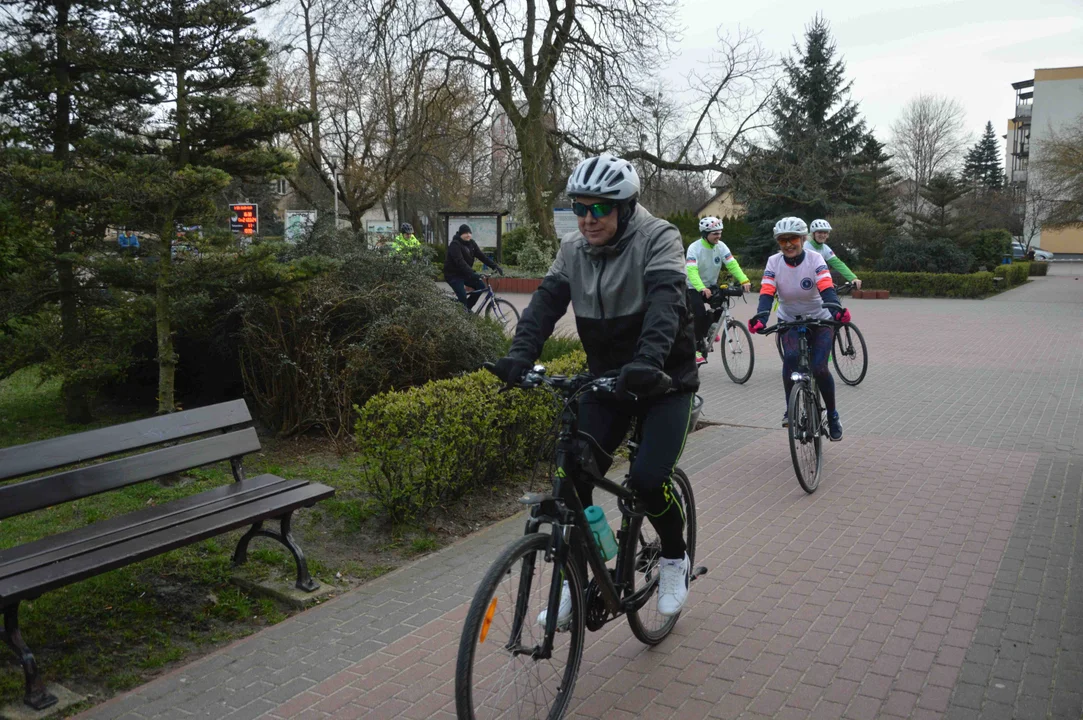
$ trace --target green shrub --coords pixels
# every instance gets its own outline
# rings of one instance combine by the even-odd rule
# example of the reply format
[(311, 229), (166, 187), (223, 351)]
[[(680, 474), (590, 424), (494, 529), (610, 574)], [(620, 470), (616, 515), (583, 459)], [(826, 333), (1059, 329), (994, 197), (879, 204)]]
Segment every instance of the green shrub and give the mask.
[[(855, 214), (836, 218), (832, 221), (833, 227), (830, 237), (829, 244), (836, 253), (847, 252), (856, 263), (869, 267), (874, 267), (881, 257), (888, 242), (894, 235), (894, 227), (880, 222), (873, 216), (868, 214)], [(843, 259), (852, 268), (849, 260)]]
[(998, 265), (993, 272), (996, 277), (1004, 278), (1004, 282), (1001, 289), (1005, 289), (1026, 283), (1030, 272), (1030, 263), (1024, 262), (1014, 262), (1007, 265)]
[(972, 270), (976, 270), (980, 267), (991, 270), (1000, 265), (1004, 256), (1010, 254), (1011, 236), (1010, 232), (1002, 229), (996, 230), (982, 230), (966, 234), (962, 241), (962, 247), (973, 255)]
[(518, 253), (528, 240), (536, 234), (535, 226), (527, 224), (528, 225), (522, 225), (502, 234), (502, 244), (503, 260), (505, 264), (518, 265), (519, 263)]
[(496, 324), (478, 319), (446, 296), (434, 282), (418, 282), (416, 267), (366, 251), (344, 261), (339, 270), (305, 285), (295, 302), (254, 299), (244, 305), (239, 336), (245, 386), (262, 421), (283, 436), (321, 427), (337, 438), (350, 432), (353, 405), (363, 403), (371, 395), (394, 388), (415, 385), (477, 369), (481, 363), (499, 356), (506, 340)]
[(1031, 262), (1029, 265), (1029, 270), (1030, 276), (1047, 276), (1049, 262)]
[[(423, 386), (375, 395), (360, 409), (354, 432), (362, 458), (359, 471), (371, 497), (392, 522), (406, 522), (469, 492), (504, 481), (509, 476), (529, 470), (539, 458), (542, 446), (559, 412), (551, 396), (542, 390), (501, 392), (502, 382), (485, 370), (454, 378), (430, 382)], [(548, 365), (552, 374), (571, 374), (584, 370), (585, 354), (576, 351)]]
[(699, 227), (699, 218), (693, 213), (689, 211), (682, 211), (668, 216), (664, 219), (676, 226), (682, 237), (682, 242), (685, 249), (692, 243), (700, 238)]
[(858, 275), (863, 282), (863, 287), (872, 290), (888, 290), (892, 295), (918, 297), (978, 298), (993, 294), (998, 288), (994, 287), (992, 272), (984, 272), (964, 274), (944, 273), (876, 272), (863, 272)]
[(877, 270), (883, 271), (929, 273), (947, 273), (964, 274), (970, 271), (972, 263), (972, 256), (948, 239), (936, 239), (925, 241), (901, 239), (884, 248), (882, 256), (876, 266)]
[(548, 271), (551, 266), (556, 255), (556, 245), (545, 242), (536, 234), (528, 239), (518, 252), (519, 266), (520, 270), (534, 277), (543, 277)]

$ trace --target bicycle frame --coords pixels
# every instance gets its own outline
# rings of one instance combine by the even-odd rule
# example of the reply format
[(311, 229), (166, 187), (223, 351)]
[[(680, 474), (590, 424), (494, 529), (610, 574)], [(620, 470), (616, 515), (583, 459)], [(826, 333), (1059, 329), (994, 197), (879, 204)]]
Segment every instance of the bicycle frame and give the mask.
[[(633, 491), (604, 477), (599, 468), (595, 453), (605, 453), (591, 437), (579, 432), (576, 413), (569, 402), (563, 407), (555, 456), (555, 470), (552, 479), (553, 492), (527, 495), (522, 501), (533, 506), (525, 528), (527, 534), (538, 532), (542, 524), (553, 526), (552, 539), (547, 558), (555, 557), (560, 567), (575, 561), (574, 554), (577, 550), (583, 553), (596, 582), (607, 611), (615, 615), (637, 610), (645, 603), (654, 587), (649, 584), (629, 597), (622, 598), (623, 589), (616, 584), (597, 545), (588, 539), (593, 537), (586, 519), (585, 510), (574, 487), (574, 479), (577, 475), (591, 485), (617, 497), (622, 516), (616, 566), (620, 568), (630, 540), (627, 535), (628, 520), (632, 513), (626, 509), (636, 499)], [(522, 648), (519, 643), (533, 571), (521, 575), (517, 602), (516, 623), (511, 632), (508, 649), (515, 653), (528, 653), (537, 658), (550, 657), (557, 628), (557, 613), (549, 613), (546, 619), (544, 641), (541, 648)], [(554, 573), (549, 590), (548, 607), (558, 607), (562, 590), (561, 573)], [(637, 423), (633, 436), (633, 457), (639, 430)], [(575, 544), (577, 536), (585, 541)]]
[(480, 289), (471, 291), (466, 294), (468, 298), (473, 295), (478, 295), (479, 297), (471, 312), (476, 315), (481, 315), (485, 308), (492, 304), (495, 294), (491, 287), (488, 276), (482, 275), (483, 280), (485, 287)]

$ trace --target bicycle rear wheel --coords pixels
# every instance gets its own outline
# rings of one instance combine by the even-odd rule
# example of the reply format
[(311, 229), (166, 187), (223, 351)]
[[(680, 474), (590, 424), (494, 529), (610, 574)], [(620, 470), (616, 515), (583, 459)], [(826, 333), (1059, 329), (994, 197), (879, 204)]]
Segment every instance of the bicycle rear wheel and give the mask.
[(750, 333), (740, 322), (731, 319), (727, 322), (726, 331), (721, 349), (724, 368), (732, 381), (738, 384), (743, 384), (750, 378), (754, 365), (754, 350)]
[[(634, 636), (646, 645), (657, 645), (672, 631), (680, 615), (666, 616), (658, 613), (655, 598), (657, 591), (659, 569), (661, 560), (661, 544), (656, 531), (645, 516), (636, 516), (629, 519), (626, 535), (622, 533), (621, 562), (618, 576), (626, 586), (626, 596), (639, 595), (643, 603), (638, 610), (628, 612), (627, 619)], [(690, 481), (682, 469), (676, 467), (671, 479), (671, 490), (685, 517), (685, 539), (691, 570), (694, 566), (697, 532), (695, 503)]]
[[(544, 560), (551, 536), (535, 532), (517, 540), (494, 563), (477, 589), (468, 613), (459, 645), (455, 681), (456, 707), (458, 720), (489, 720), (525, 717), (559, 720), (564, 714), (573, 692), (582, 655), (585, 624), (583, 580), (573, 563), (561, 568)], [(544, 645), (545, 627), (537, 621), (539, 613), (548, 609), (554, 573), (559, 584), (561, 575), (568, 582), (571, 598), (571, 615), (567, 626), (555, 633), (552, 652), (549, 658), (533, 657)]]
[(812, 395), (809, 386), (804, 382), (796, 382), (790, 393), (788, 412), (789, 423), (788, 432), (792, 461), (799, 484), (808, 493), (814, 493), (818, 486), (822, 465), (822, 434), (820, 430), (820, 415), (815, 398)]
[(865, 341), (859, 329), (853, 323), (847, 323), (836, 329), (832, 357), (834, 366), (840, 378), (848, 385), (855, 386), (863, 380), (867, 372), (868, 360)]
[(504, 299), (498, 298), (494, 298), (493, 302), (487, 305), (485, 309), (485, 317), (500, 322), (506, 335), (514, 335), (520, 317), (519, 312), (512, 303)]

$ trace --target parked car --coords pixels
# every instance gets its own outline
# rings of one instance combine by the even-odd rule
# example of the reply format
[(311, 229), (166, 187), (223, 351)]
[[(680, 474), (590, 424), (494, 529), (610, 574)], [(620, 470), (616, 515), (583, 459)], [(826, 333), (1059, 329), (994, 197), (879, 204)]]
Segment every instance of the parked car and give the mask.
[[(1040, 248), (1033, 247), (1029, 248), (1034, 252), (1034, 259), (1038, 261), (1048, 261), (1053, 259), (1054, 254)], [(1012, 243), (1012, 253), (1014, 259), (1022, 259), (1026, 254), (1026, 247), (1020, 242), (1016, 241)]]

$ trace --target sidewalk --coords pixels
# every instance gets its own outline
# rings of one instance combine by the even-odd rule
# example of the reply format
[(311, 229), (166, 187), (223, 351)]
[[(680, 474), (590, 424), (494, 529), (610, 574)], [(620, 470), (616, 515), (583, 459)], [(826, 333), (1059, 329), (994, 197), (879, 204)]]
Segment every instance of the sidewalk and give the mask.
[[(850, 302), (870, 348), (870, 370), (862, 385), (837, 389), (846, 439), (825, 446), (824, 476), (818, 493), (808, 497), (796, 484), (780, 419), (783, 408), (779, 360), (769, 339), (756, 338), (756, 366), (749, 383), (730, 383), (717, 359), (702, 370), (705, 416), (721, 424), (691, 435), (682, 462), (695, 486), (699, 521), (699, 563), (711, 569), (695, 586), (674, 635), (648, 650), (618, 621), (589, 636), (569, 718), (967, 718), (1083, 718), (1083, 285), (1070, 265), (1057, 265), (1046, 277), (987, 301), (904, 300)], [(454, 663), (461, 623), (476, 583), (503, 545), (522, 531), (522, 518), (514, 518), (83, 714), (81, 718), (453, 718)], [(753, 308), (737, 305), (742, 320)]]

